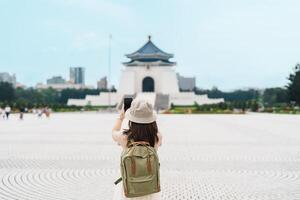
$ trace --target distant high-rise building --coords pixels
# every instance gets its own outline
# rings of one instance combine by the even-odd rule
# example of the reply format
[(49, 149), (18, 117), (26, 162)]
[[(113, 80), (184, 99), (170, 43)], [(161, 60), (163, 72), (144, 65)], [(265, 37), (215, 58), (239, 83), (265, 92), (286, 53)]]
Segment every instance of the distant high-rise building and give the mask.
[(107, 89), (107, 77), (106, 76), (102, 78), (97, 82), (97, 88), (101, 90), (103, 90)]
[(15, 74), (11, 75), (9, 73), (5, 72), (1, 73), (0, 74), (0, 82), (6, 82), (11, 83), (15, 88), (16, 84), (16, 78)]
[(53, 76), (52, 78), (48, 79), (47, 78), (47, 82), (48, 86), (50, 84), (62, 84), (66, 83), (65, 79), (64, 79), (60, 76)]
[(70, 70), (70, 82), (74, 84), (85, 84), (85, 69), (82, 67), (71, 67)]
[(186, 77), (182, 76), (177, 73), (177, 76), (179, 88), (182, 91), (193, 91), (196, 86), (196, 78), (194, 77)]

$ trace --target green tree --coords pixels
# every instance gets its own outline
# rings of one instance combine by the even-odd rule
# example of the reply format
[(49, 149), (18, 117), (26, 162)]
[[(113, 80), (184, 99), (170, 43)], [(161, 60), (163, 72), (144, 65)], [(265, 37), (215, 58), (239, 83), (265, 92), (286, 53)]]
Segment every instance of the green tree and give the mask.
[(284, 88), (277, 87), (275, 88), (269, 88), (265, 89), (264, 93), (263, 94), (263, 99), (264, 105), (269, 106), (273, 106), (274, 104), (283, 103), (287, 103), (288, 101), (288, 90)]
[(0, 102), (10, 103), (11, 102), (15, 99), (15, 90), (12, 84), (11, 84), (7, 82), (0, 82)]
[(60, 96), (60, 92), (51, 88), (47, 89), (39, 90), (32, 88), (25, 89), (21, 88), (17, 88), (15, 91), (15, 98), (14, 103), (16, 108), (28, 107), (29, 108), (37, 107), (46, 106), (60, 105), (59, 100)]
[(253, 112), (257, 112), (259, 108), (258, 102), (254, 100), (251, 102), (251, 111)]
[(290, 74), (288, 78), (289, 82), (287, 86), (288, 92), (288, 96), (290, 101), (295, 101), (299, 106), (300, 104), (300, 64), (297, 64), (294, 69), (294, 72), (291, 74)]
[(224, 98), (224, 100), (228, 102), (239, 101), (244, 101), (255, 100), (259, 98), (260, 94), (259, 95), (259, 90), (254, 89), (242, 90), (237, 90), (229, 92), (224, 92), (215, 87), (214, 86), (211, 90), (207, 90), (196, 88), (195, 89), (195, 93), (198, 94), (207, 94), (209, 98)]

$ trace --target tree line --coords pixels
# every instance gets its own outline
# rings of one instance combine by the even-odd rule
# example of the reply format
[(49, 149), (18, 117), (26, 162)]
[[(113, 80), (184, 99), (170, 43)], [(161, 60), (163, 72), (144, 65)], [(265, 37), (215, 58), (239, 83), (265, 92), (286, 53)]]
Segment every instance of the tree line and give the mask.
[(56, 90), (52, 88), (45, 89), (41, 89), (27, 88), (28, 89), (20, 88), (14, 88), (10, 83), (4, 82), (0, 82), (0, 106), (3, 107), (9, 105), (15, 108), (36, 108), (48, 106), (49, 107), (63, 107), (67, 106), (67, 102), (69, 98), (84, 99), (86, 95), (99, 95), (99, 93), (106, 90), (92, 89), (64, 89), (60, 91)]
[(265, 88), (264, 90), (258, 89), (237, 90), (229, 92), (224, 92), (215, 87), (210, 90), (204, 89), (195, 88), (195, 94), (207, 94), (209, 98), (223, 98), (227, 104), (221, 104), (217, 106), (226, 107), (243, 108), (241, 109), (249, 108), (254, 110), (260, 106), (265, 107), (295, 106), (300, 106), (300, 64), (297, 64), (294, 68), (292, 73), (288, 76), (287, 81), (287, 85), (282, 87)]
[[(255, 108), (261, 105), (265, 107), (270, 107), (284, 105), (300, 105), (300, 64), (297, 64), (294, 68), (293, 72), (289, 75), (287, 85), (282, 87), (267, 88), (263, 90), (256, 89), (238, 90), (227, 92), (222, 91), (215, 87), (209, 90), (196, 88), (194, 90), (196, 94), (207, 94), (209, 98), (224, 98), (225, 102), (229, 102), (231, 107), (238, 108)], [(46, 89), (22, 88), (14, 88), (10, 83), (4, 82), (0, 82), (0, 106), (10, 105), (17, 108), (24, 107), (30, 108), (47, 106), (52, 107), (52, 106), (61, 107), (67, 106), (67, 102), (69, 98), (83, 99), (87, 95), (97, 95), (101, 92), (105, 92), (105, 90), (91, 89), (65, 89), (60, 91), (50, 88)], [(219, 105), (223, 107), (227, 105)]]

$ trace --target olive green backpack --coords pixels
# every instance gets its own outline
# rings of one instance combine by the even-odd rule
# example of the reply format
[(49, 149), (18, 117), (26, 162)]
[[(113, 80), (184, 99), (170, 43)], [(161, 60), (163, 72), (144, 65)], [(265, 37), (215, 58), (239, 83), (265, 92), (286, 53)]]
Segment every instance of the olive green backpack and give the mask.
[(156, 150), (150, 146), (148, 142), (141, 141), (139, 142), (133, 142), (129, 143), (128, 148), (122, 152), (121, 159), (121, 173), (122, 177), (118, 179), (115, 183), (116, 184), (122, 180), (124, 192), (126, 197), (137, 197), (155, 193), (160, 191), (160, 177), (159, 168), (160, 166), (158, 156)]

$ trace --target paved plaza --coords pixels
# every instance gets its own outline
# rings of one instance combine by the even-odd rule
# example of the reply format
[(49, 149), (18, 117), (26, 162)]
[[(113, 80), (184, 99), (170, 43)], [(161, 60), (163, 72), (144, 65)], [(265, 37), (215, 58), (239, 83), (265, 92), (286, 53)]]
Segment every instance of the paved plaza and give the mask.
[[(162, 198), (167, 200), (190, 199), (225, 200), (264, 199), (293, 200), (300, 199), (300, 116), (292, 115), (254, 114), (245, 115), (158, 115), (159, 128), (163, 136), (163, 145), (159, 151), (161, 162)], [(113, 181), (119, 177), (118, 171), (120, 148), (112, 142), (110, 132), (117, 114), (85, 113), (75, 114), (53, 114), (50, 119), (43, 118), (39, 119), (33, 115), (25, 115), (25, 121), (19, 121), (15, 115), (8, 121), (0, 119), (0, 200), (107, 200), (112, 199), (114, 188)]]

